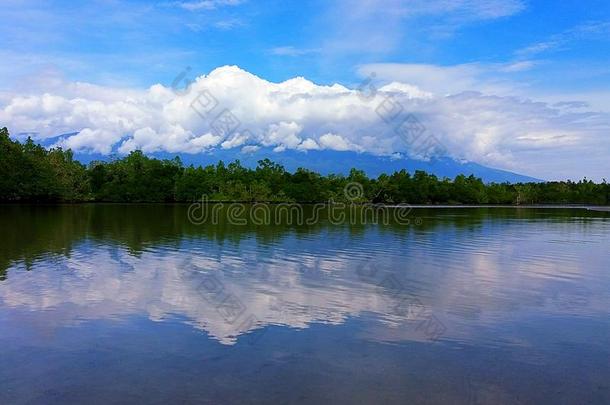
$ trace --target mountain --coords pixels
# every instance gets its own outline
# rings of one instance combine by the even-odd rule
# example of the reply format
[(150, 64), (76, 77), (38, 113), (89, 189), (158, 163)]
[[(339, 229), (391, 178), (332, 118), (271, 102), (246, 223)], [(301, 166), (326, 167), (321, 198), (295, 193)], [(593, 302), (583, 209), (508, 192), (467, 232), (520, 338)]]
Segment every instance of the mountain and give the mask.
[[(245, 167), (254, 167), (259, 160), (266, 158), (283, 165), (287, 170), (292, 171), (302, 167), (324, 174), (348, 174), (351, 168), (361, 169), (369, 176), (377, 176), (383, 173), (390, 173), (404, 169), (412, 173), (417, 170), (425, 171), (441, 178), (448, 177), (452, 179), (459, 174), (468, 175), (472, 174), (486, 182), (539, 182), (543, 180), (503, 170), (491, 168), (472, 162), (462, 162), (446, 157), (425, 161), (406, 158), (394, 158), (357, 152), (324, 150), (320, 151), (311, 150), (306, 152), (291, 150), (286, 150), (282, 152), (275, 152), (267, 148), (261, 148), (252, 153), (241, 153), (235, 149), (225, 150), (221, 149), (199, 154), (189, 154), (153, 153), (148, 155), (162, 159), (170, 159), (176, 156), (180, 157), (184, 164), (203, 165), (216, 164), (220, 159), (227, 163), (238, 159)], [(94, 154), (75, 153), (75, 158), (84, 163), (88, 163), (94, 160), (110, 160), (109, 156)]]

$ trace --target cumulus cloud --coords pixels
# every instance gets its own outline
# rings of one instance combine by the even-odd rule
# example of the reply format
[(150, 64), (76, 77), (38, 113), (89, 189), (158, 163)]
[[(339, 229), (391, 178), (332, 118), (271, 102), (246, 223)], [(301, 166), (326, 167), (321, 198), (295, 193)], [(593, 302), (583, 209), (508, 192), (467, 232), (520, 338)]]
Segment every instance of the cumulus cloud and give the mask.
[(283, 121), (276, 124), (275, 123), (270, 125), (268, 131), (264, 132), (263, 145), (268, 146), (276, 145), (283, 149), (289, 148), (294, 150), (303, 140), (298, 136), (303, 128), (302, 126), (293, 121), (291, 122), (285, 122)]
[(241, 150), (241, 153), (247, 154), (252, 153), (254, 153), (260, 149), (260, 146), (256, 145), (246, 145), (248, 146), (244, 146)]
[(302, 142), (299, 146), (299, 149), (306, 150), (316, 150), (320, 149), (320, 147), (316, 141), (310, 138), (308, 138)]
[[(366, 80), (354, 90), (340, 85), (321, 86), (299, 77), (279, 83), (269, 82), (234, 66), (225, 66), (197, 78), (185, 89), (175, 89), (157, 84), (145, 90), (113, 89), (79, 83), (57, 86), (53, 92), (6, 97), (0, 107), (0, 120), (14, 133), (35, 133), (38, 140), (66, 134), (50, 142), (82, 152), (125, 153), (137, 149), (147, 152), (200, 153), (216, 148), (254, 151), (258, 147), (268, 147), (280, 152), (287, 149), (306, 151), (324, 149), (342, 151), (368, 152), (376, 155), (422, 157), (421, 152), (400, 128), (403, 120), (413, 114), (421, 125), (424, 137), (433, 135), (449, 156), (548, 178), (601, 174), (609, 168), (602, 151), (609, 151), (608, 131), (610, 119), (607, 114), (591, 111), (577, 103), (544, 103), (518, 97), (492, 95), (479, 92), (460, 92), (452, 94), (423, 90), (412, 84), (395, 81), (382, 86)], [(586, 154), (589, 166), (580, 162)]]
[(361, 151), (362, 148), (350, 142), (344, 138), (340, 135), (328, 133), (321, 136), (319, 140), (321, 146), (325, 148), (340, 151), (347, 151), (352, 150)]

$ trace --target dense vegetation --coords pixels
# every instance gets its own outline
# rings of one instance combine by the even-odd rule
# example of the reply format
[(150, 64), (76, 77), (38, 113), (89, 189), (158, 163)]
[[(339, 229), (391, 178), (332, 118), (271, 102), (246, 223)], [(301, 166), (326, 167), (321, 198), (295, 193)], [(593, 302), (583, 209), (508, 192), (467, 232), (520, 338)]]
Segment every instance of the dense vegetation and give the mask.
[(356, 202), (430, 204), (520, 204), (563, 203), (610, 205), (610, 185), (605, 182), (596, 184), (590, 180), (516, 184), (487, 184), (473, 176), (460, 175), (453, 179), (441, 179), (421, 171), (410, 174), (404, 170), (388, 175), (384, 174), (372, 180), (362, 171), (353, 168), (348, 176), (334, 175), (324, 176), (302, 168), (291, 174), (281, 166), (267, 159), (259, 161), (255, 169), (245, 168), (237, 161), (225, 165), (221, 160), (218, 164), (204, 167), (184, 166), (179, 159), (161, 160), (147, 157), (141, 151), (136, 151), (123, 158), (107, 162), (93, 162), (87, 167), (73, 159), (72, 152), (56, 148), (48, 150), (29, 139), (23, 144), (10, 139), (7, 129), (0, 130), (0, 201), (62, 202), (100, 201), (115, 202), (185, 202), (199, 200), (204, 194), (209, 200), (238, 201), (290, 201), (305, 202), (346, 201), (345, 186), (352, 182), (361, 183), (363, 193)]

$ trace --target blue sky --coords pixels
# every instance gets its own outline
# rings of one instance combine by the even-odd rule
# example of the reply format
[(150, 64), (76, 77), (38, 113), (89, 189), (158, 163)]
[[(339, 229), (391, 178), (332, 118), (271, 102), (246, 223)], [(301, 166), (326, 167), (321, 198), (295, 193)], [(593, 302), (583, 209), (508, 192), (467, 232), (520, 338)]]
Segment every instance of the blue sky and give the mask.
[[(405, 100), (436, 98), (435, 111), (431, 106), (420, 113), (430, 119), (430, 129), (442, 134), (465, 122), (464, 131), (477, 132), (480, 139), (467, 150), (455, 149), (455, 157), (538, 176), (563, 178), (586, 175), (599, 178), (609, 171), (607, 134), (610, 94), (610, 1), (458, 0), (357, 0), (288, 2), (243, 0), (141, 1), (98, 0), (89, 2), (6, 0), (0, 6), (2, 44), (0, 74), (0, 116), (13, 132), (33, 132), (41, 138), (82, 131), (96, 122), (93, 118), (85, 122), (67, 118), (54, 129), (51, 121), (35, 122), (40, 112), (17, 113), (18, 96), (41, 97), (47, 93), (68, 101), (86, 98), (91, 106), (94, 102), (116, 103), (157, 83), (167, 87), (187, 66), (189, 80), (227, 65), (239, 66), (245, 74), (276, 84), (300, 76), (318, 85), (341, 84), (352, 90), (372, 72), (379, 87), (394, 82), (409, 84), (423, 93), (402, 93)], [(481, 119), (493, 101), (493, 110), (515, 107), (515, 112), (527, 108), (535, 117), (511, 129), (524, 128), (518, 146), (499, 138), (510, 136), (510, 129)], [(455, 95), (478, 91), (479, 101), (467, 100), (482, 109), (479, 115), (448, 123), (432, 114), (455, 115)], [(295, 123), (298, 131), (290, 135), (320, 143), (319, 116), (308, 121), (299, 115), (276, 118), (276, 125)], [(117, 146), (138, 129), (151, 126), (159, 136), (176, 134), (165, 127), (178, 123), (174, 115), (158, 127), (139, 120), (113, 139)], [(251, 123), (263, 145), (291, 147), (288, 143), (271, 143), (267, 134), (273, 131), (271, 119)], [(363, 151), (378, 153), (409, 153), (392, 147), (375, 151), (331, 128)], [(194, 138), (206, 129), (179, 125)], [(95, 85), (95, 95), (81, 87), (65, 90), (75, 83)], [(527, 129), (538, 113), (547, 124)], [(88, 148), (86, 142), (68, 142), (67, 146)], [(590, 166), (579, 164), (583, 152), (589, 157)], [(463, 139), (447, 140), (446, 144), (461, 144)], [(239, 111), (235, 99), (225, 101)], [(261, 115), (245, 113), (244, 120)], [(560, 145), (553, 145), (553, 139), (564, 139)], [(228, 72), (216, 76), (227, 81)], [(537, 156), (548, 160), (543, 166)], [(76, 122), (72, 129), (65, 122)]]
[[(282, 1), (88, 1), (81, 4), (71, 1), (21, 1), (7, 0), (0, 7), (0, 14), (6, 23), (0, 29), (4, 59), (17, 64), (18, 69), (3, 68), (3, 83), (43, 67), (55, 67), (63, 71), (70, 79), (109, 84), (117, 83), (146, 86), (156, 83), (167, 83), (186, 66), (191, 66), (195, 72), (206, 73), (219, 66), (234, 65), (272, 81), (281, 81), (296, 76), (304, 76), (318, 83), (351, 83), (358, 79), (356, 73), (358, 65), (381, 62), (434, 64), (446, 66), (467, 63), (503, 63), (522, 60), (538, 61), (540, 67), (522, 75), (541, 88), (563, 88), (572, 91), (610, 87), (609, 53), (610, 29), (610, 3), (606, 1), (474, 1), (335, 1), (288, 2)], [(583, 80), (574, 69), (586, 65), (590, 74)], [(580, 78), (578, 85), (567, 80), (556, 81), (562, 74)], [(471, 4), (453, 11), (443, 3)], [(571, 31), (598, 24), (599, 29), (577, 33)], [(550, 44), (547, 49), (524, 51), (541, 44)], [(411, 4), (418, 9), (408, 13)]]

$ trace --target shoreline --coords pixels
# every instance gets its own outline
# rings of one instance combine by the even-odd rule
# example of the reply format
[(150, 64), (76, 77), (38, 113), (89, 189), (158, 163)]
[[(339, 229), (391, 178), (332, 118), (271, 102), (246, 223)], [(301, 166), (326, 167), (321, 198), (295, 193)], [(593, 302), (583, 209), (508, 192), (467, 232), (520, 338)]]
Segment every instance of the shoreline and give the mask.
[[(528, 209), (585, 209), (590, 211), (605, 212), (610, 212), (610, 206), (598, 206), (582, 204), (530, 204), (524, 205), (490, 204), (458, 204), (454, 205), (448, 204), (388, 204), (380, 203), (365, 202), (361, 203), (353, 203), (356, 206), (373, 206), (391, 208), (400, 208), (409, 207), (413, 209), (454, 209), (503, 208)], [(69, 206), (90, 205), (182, 205), (202, 204), (202, 201), (186, 202), (117, 202), (95, 201), (79, 201), (77, 202), (0, 202), (0, 206), (60, 206), (65, 205)], [(247, 204), (252, 205), (256, 204), (277, 205), (305, 205), (328, 204), (328, 201), (322, 202), (299, 202), (277, 201), (241, 201), (237, 200), (233, 201), (207, 201), (203, 204), (209, 205), (218, 204)], [(351, 203), (347, 202), (337, 202), (337, 204), (344, 204), (348, 207)]]

